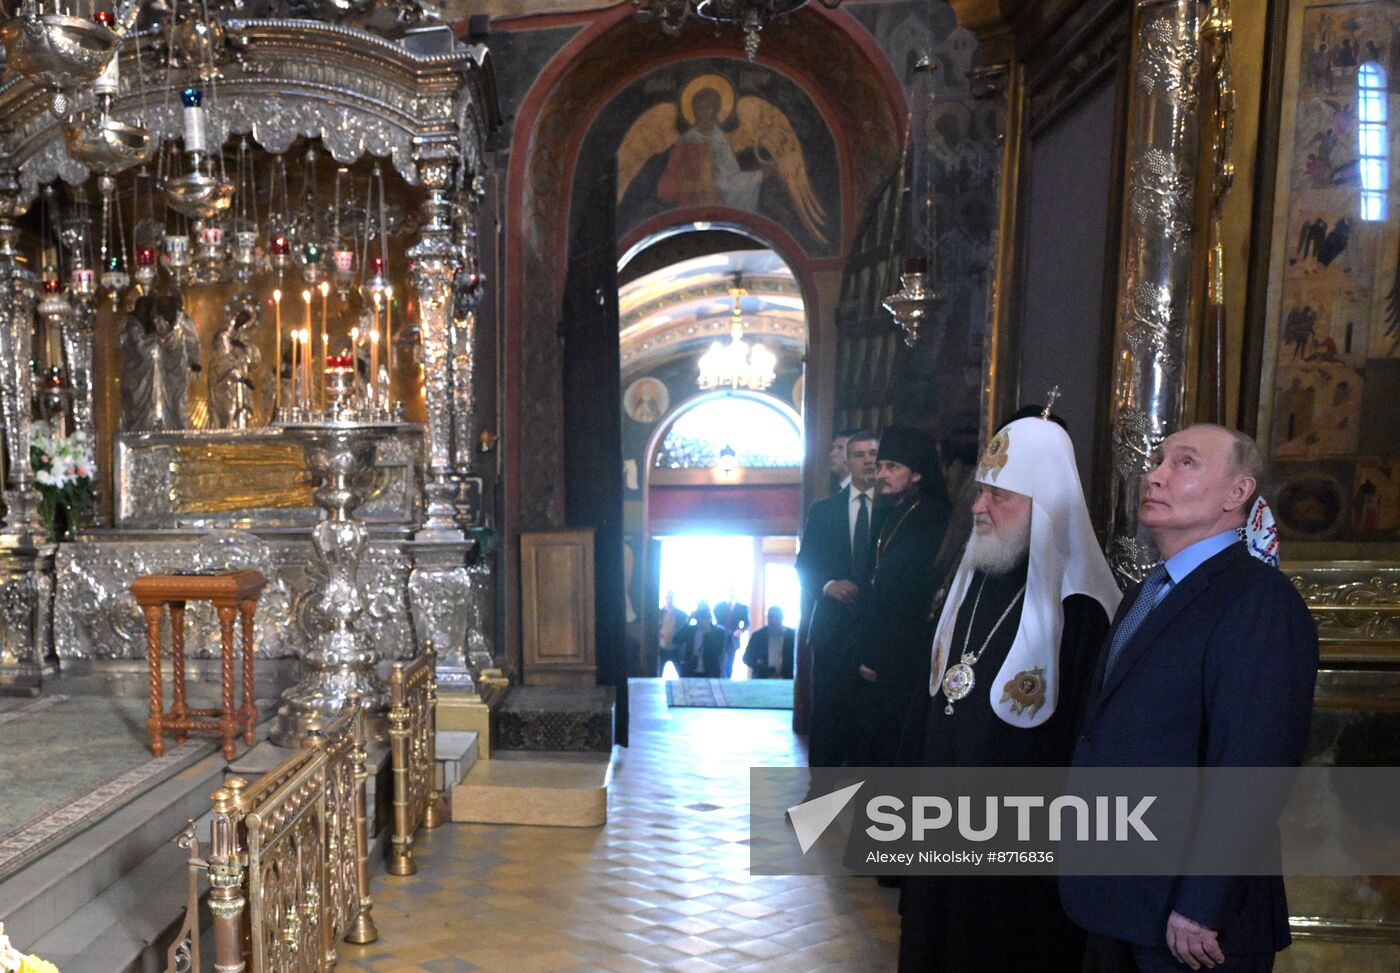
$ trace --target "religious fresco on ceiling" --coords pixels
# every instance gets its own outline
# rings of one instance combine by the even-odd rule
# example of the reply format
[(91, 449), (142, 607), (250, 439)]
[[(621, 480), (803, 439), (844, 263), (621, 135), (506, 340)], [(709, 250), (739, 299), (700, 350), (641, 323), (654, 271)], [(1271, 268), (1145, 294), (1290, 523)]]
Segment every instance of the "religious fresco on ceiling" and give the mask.
[(1329, 3), (1301, 0), (1301, 27), (1290, 40), (1272, 263), (1268, 350), (1259, 428), (1270, 462), (1268, 481), (1284, 538), (1334, 542), (1372, 542), (1400, 540), (1400, 425), (1393, 420), (1400, 387), (1400, 169), (1392, 157), (1400, 147), (1391, 118), (1400, 107), (1400, 2)]
[(835, 141), (810, 97), (802, 88), (776, 71), (738, 59), (715, 57), (670, 64), (638, 78), (609, 101), (586, 136), (576, 172), (575, 193), (609, 161), (615, 161), (618, 174), (617, 230), (620, 238), (652, 218), (673, 210), (704, 208), (731, 210), (760, 216), (783, 226), (811, 256), (838, 253), (841, 234), (841, 190)]

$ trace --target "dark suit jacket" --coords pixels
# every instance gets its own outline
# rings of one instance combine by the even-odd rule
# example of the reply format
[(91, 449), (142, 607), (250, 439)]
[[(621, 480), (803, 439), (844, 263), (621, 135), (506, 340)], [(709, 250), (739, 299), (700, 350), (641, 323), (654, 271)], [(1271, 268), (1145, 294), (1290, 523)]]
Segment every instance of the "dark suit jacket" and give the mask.
[(820, 597), (822, 588), (828, 581), (847, 578), (851, 570), (851, 543), (849, 514), (850, 486), (813, 504), (809, 511), (795, 563), (803, 593), (804, 604), (810, 604)]
[(726, 632), (715, 624), (703, 633), (699, 653), (695, 649), (696, 623), (692, 620), (691, 624), (677, 630), (672, 643), (681, 658), (681, 676), (702, 675), (709, 678), (721, 678), (720, 670), (727, 638)]
[[(1318, 663), (1317, 630), (1305, 603), (1282, 572), (1255, 559), (1237, 542), (1201, 565), (1178, 584), (1147, 617), (1105, 679), (1103, 672), (1109, 636), (1100, 657), (1074, 760), (1076, 767), (1295, 767), (1303, 760)], [(1281, 877), (1180, 876), (1113, 877), (1061, 876), (1061, 896), (1070, 918), (1093, 933), (1142, 945), (1161, 946), (1172, 910), (1218, 931), (1224, 954), (1273, 952), (1290, 942)], [(1138, 594), (1134, 590), (1123, 600), (1113, 626), (1115, 631)]]
[(795, 630), (786, 626), (779, 626), (783, 637), (781, 671), (775, 672), (769, 668), (768, 655), (768, 644), (771, 627), (765, 626), (751, 632), (746, 647), (742, 662), (754, 671), (755, 678), (778, 678), (789, 679), (793, 678), (793, 664), (795, 644)]

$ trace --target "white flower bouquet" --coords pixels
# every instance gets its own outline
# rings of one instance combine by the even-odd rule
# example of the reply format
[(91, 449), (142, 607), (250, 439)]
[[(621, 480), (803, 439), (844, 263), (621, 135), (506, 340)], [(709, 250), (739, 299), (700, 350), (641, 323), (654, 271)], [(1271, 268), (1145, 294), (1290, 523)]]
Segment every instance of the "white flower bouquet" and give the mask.
[[(94, 499), (92, 446), (82, 431), (66, 436), (42, 422), (35, 422), (32, 428), (31, 447), (31, 463), (41, 498), (40, 514), (49, 533), (60, 537), (70, 532)], [(59, 520), (60, 510), (64, 516)]]

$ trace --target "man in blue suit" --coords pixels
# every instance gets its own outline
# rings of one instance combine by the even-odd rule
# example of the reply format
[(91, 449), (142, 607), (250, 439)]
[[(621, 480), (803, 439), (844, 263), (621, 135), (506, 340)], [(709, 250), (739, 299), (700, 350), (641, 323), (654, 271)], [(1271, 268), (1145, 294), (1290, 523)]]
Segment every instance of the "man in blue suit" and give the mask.
[[(1317, 630), (1305, 604), (1283, 573), (1252, 556), (1237, 534), (1252, 504), (1263, 461), (1250, 437), (1218, 425), (1196, 425), (1169, 436), (1155, 453), (1140, 496), (1140, 517), (1164, 560), (1122, 601), (1098, 665), (1073, 763), (1087, 767), (1294, 767), (1303, 760), (1318, 663)], [(1069, 917), (1091, 933), (1087, 970), (1149, 972), (1224, 967), (1231, 971), (1271, 971), (1276, 952), (1289, 944), (1288, 915), (1281, 877), (1177, 876), (1119, 877), (1061, 876), (1061, 896)]]

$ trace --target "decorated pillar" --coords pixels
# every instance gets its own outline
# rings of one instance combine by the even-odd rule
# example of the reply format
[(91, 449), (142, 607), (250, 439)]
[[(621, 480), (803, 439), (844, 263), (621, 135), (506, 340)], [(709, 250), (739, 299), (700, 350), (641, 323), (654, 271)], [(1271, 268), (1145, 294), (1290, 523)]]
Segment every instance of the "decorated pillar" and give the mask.
[(38, 509), (39, 502), (30, 461), (32, 406), (34, 389), (31, 365), (33, 332), (33, 315), (37, 283), (34, 274), (25, 267), (15, 246), (18, 231), (13, 221), (25, 212), (15, 169), (0, 169), (0, 409), (3, 413), (4, 435), (9, 470), (5, 493), (7, 533), (34, 533), (42, 530)]
[(1136, 36), (1131, 74), (1124, 237), (1118, 298), (1112, 397), (1112, 518), (1108, 552), (1113, 570), (1121, 586), (1140, 580), (1157, 558), (1157, 551), (1138, 523), (1139, 490), (1153, 451), (1163, 438), (1181, 425), (1186, 388), (1187, 330), (1193, 291), (1197, 164), (1200, 141), (1199, 97), (1201, 66), (1200, 33), (1201, 4), (1194, 0), (1136, 0)]
[(461, 257), (453, 239), (452, 206), (448, 191), (453, 182), (457, 161), (457, 150), (448, 143), (425, 145), (417, 157), (420, 180), (429, 194), (423, 205), (424, 223), (419, 240), (409, 249), (414, 285), (417, 291), (420, 323), (420, 354), (424, 373), (427, 418), (426, 431), (425, 520), (417, 536), (426, 539), (461, 540), (463, 535), (456, 521), (453, 500), (456, 490), (450, 478), (454, 471), (453, 438), (455, 421), (466, 421), (468, 417), (454, 416), (453, 347), (454, 342), (453, 293)]
[(34, 389), (31, 361), (37, 279), (24, 265), (14, 244), (18, 231), (13, 221), (25, 211), (15, 169), (0, 169), (0, 407), (9, 472), (4, 491), (6, 510), (4, 529), (0, 536), (0, 688), (38, 693), (52, 642), (51, 617), (54, 548), (47, 539), (39, 514), (39, 498), (30, 461), (32, 408)]

